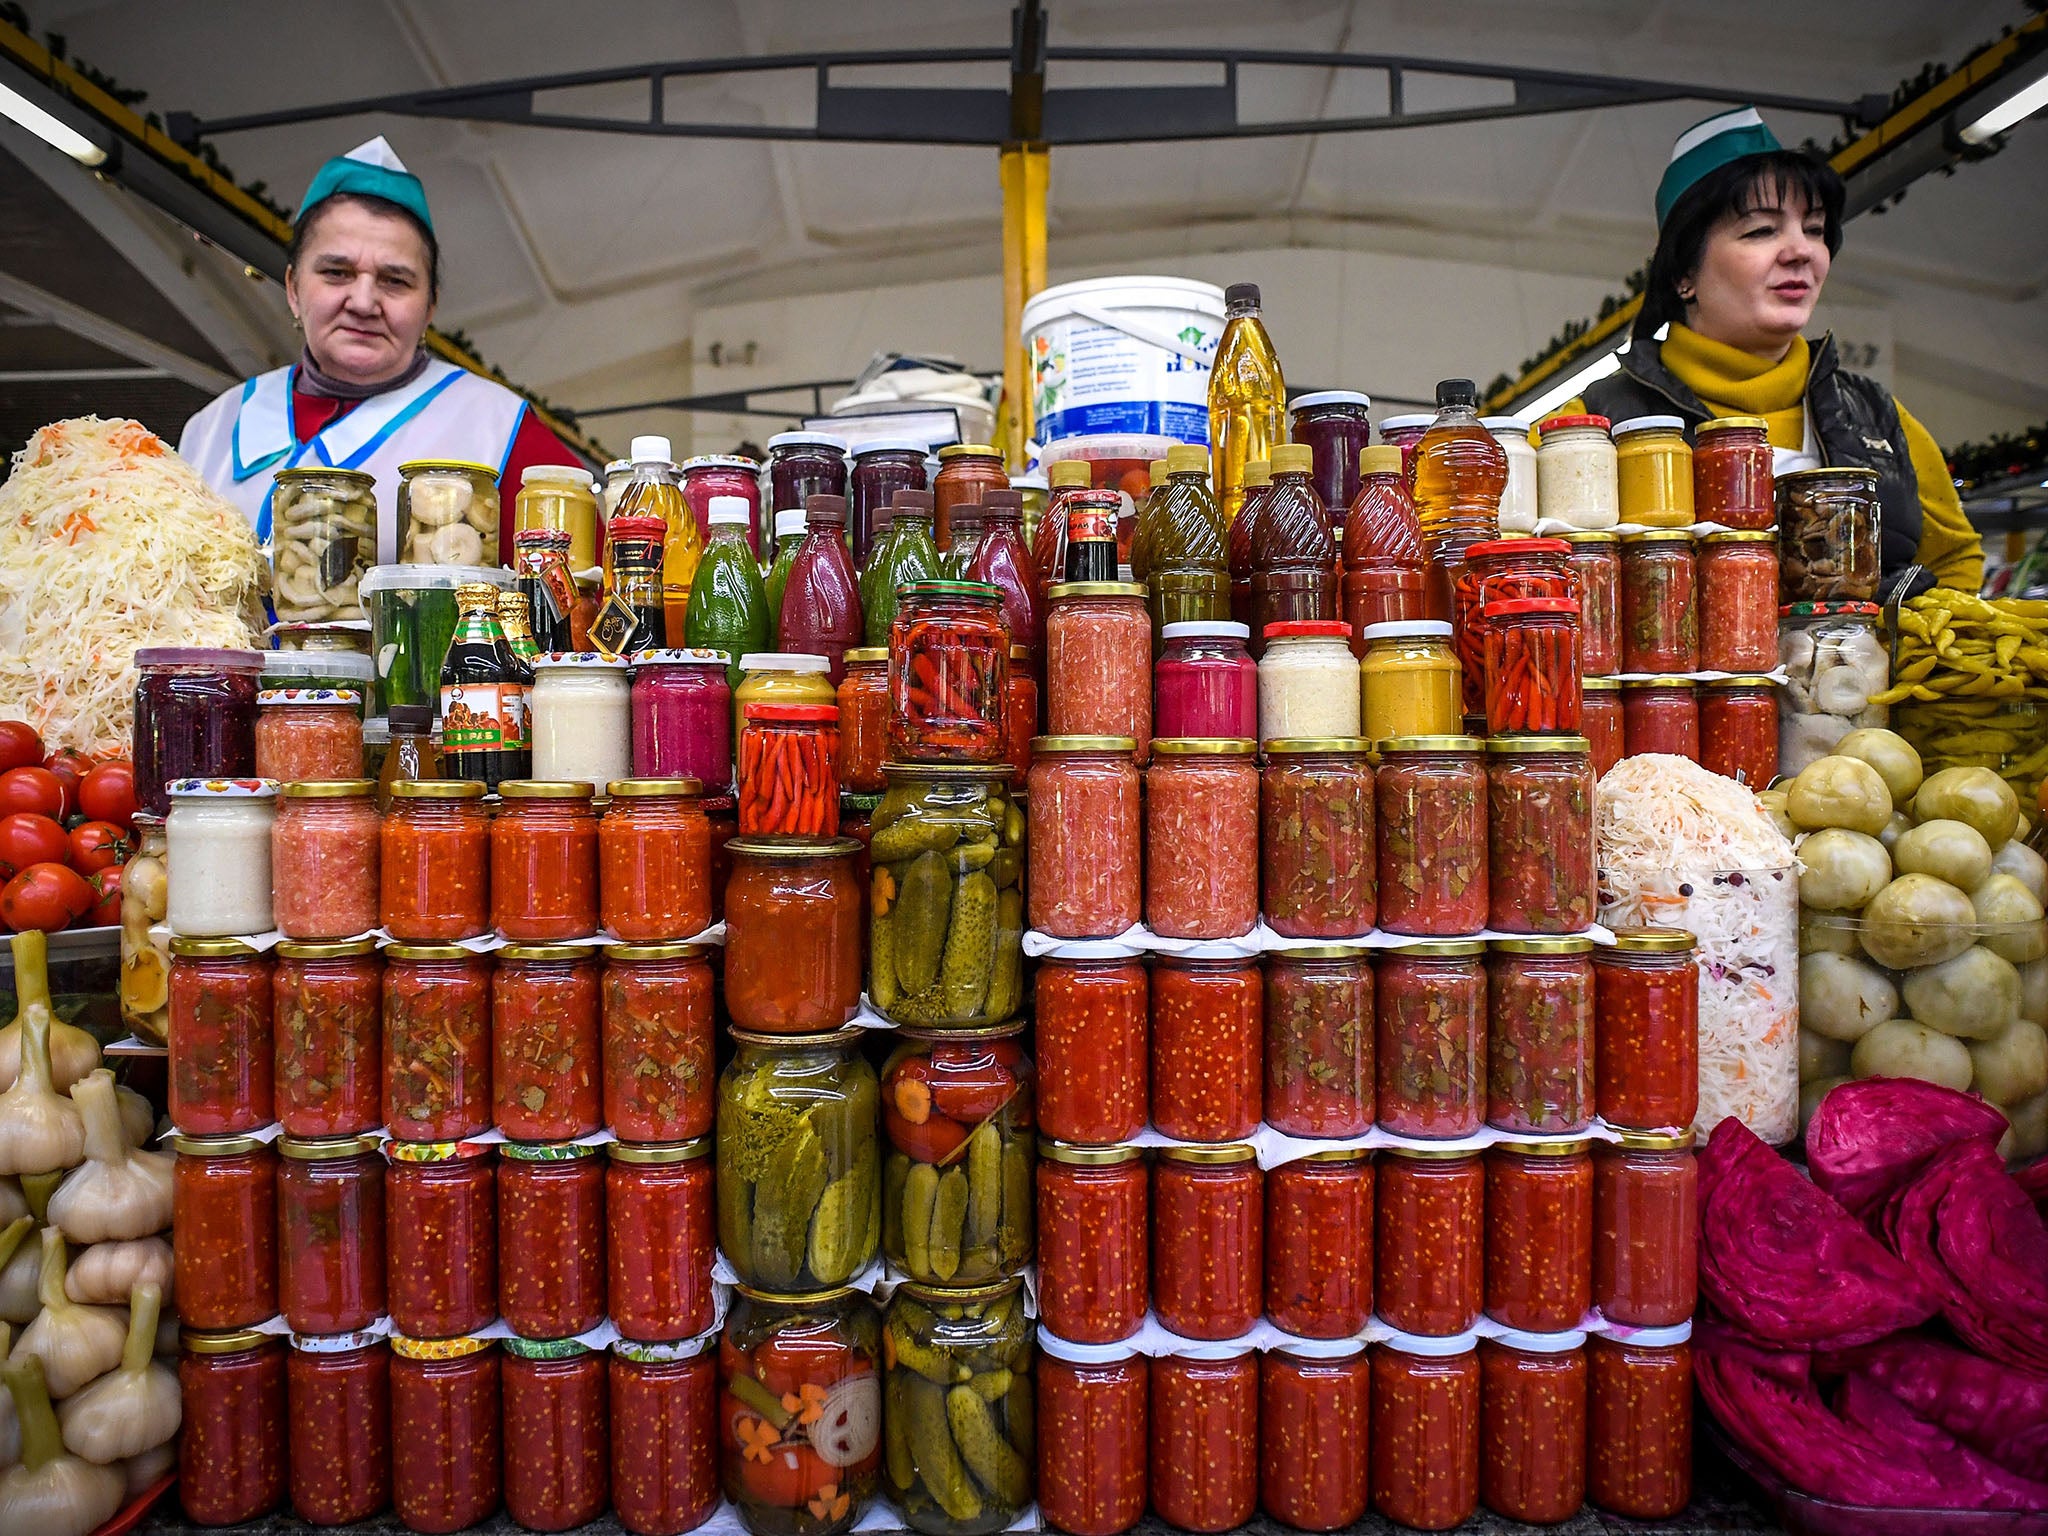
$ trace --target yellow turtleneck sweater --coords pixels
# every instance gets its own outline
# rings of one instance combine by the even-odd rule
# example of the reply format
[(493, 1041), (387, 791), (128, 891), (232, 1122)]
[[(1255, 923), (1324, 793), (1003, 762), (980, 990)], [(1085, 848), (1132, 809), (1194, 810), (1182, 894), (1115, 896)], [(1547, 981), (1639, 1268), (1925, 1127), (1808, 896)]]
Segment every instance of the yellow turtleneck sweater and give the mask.
[[(1661, 348), (1661, 360), (1676, 378), (1694, 392), (1714, 415), (1754, 415), (1767, 421), (1772, 446), (1798, 450), (1804, 439), (1804, 397), (1811, 358), (1809, 342), (1798, 337), (1784, 358), (1774, 363), (1711, 339), (1683, 325), (1673, 323)], [(1917, 557), (1942, 586), (1977, 592), (1984, 574), (1981, 542), (1961, 506), (1943, 457), (1931, 434), (1896, 401), (1918, 487), (1923, 521)]]

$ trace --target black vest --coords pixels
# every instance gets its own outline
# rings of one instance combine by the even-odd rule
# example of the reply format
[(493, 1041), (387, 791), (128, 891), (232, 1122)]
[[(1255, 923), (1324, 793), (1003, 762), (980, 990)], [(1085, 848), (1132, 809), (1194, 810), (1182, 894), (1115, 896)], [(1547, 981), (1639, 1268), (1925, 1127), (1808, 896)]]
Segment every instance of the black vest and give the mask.
[[(1895, 579), (1915, 563), (1923, 524), (1917, 483), (1897, 405), (1887, 390), (1867, 377), (1839, 369), (1831, 333), (1812, 346), (1805, 398), (1821, 464), (1872, 469), (1878, 474), (1882, 571), (1880, 597), (1890, 598)], [(1644, 415), (1675, 414), (1682, 418), (1689, 442), (1697, 426), (1712, 415), (1704, 403), (1661, 362), (1661, 344), (1640, 337), (1621, 358), (1621, 370), (1590, 385), (1584, 392), (1587, 409), (1617, 422)], [(1931, 575), (1922, 571), (1905, 596), (1933, 585)]]

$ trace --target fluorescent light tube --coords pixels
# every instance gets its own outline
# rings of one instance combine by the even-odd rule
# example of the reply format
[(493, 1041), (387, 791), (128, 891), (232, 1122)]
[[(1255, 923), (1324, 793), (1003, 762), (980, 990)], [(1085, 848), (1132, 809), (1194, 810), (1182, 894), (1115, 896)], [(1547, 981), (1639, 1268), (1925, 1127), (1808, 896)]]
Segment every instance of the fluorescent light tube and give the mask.
[(108, 157), (106, 150), (37, 104), (5, 85), (0, 83), (0, 113), (38, 136), (50, 145), (89, 167), (103, 164)]
[(1959, 137), (1966, 144), (1979, 145), (2010, 128), (2048, 105), (2048, 68), (2033, 80), (2020, 88), (1960, 131)]

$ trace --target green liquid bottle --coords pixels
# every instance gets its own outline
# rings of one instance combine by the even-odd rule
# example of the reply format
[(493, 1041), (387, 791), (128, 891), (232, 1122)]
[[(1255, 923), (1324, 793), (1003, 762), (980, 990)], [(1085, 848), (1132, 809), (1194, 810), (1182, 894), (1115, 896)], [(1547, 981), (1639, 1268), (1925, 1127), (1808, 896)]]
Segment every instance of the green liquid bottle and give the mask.
[(942, 558), (933, 539), (933, 496), (930, 492), (902, 490), (894, 498), (890, 531), (885, 544), (879, 545), (860, 588), (865, 619), (864, 637), (868, 645), (888, 645), (897, 606), (896, 589), (909, 582), (939, 578), (942, 574)]
[(1133, 537), (1131, 562), (1134, 575), (1147, 585), (1154, 627), (1155, 650), (1161, 645), (1160, 633), (1167, 623), (1230, 620), (1231, 582), (1222, 525), (1210, 487), (1208, 450), (1198, 445), (1175, 445), (1168, 453), (1168, 482), (1149, 497)]
[(766, 593), (749, 539), (750, 512), (743, 497), (712, 497), (709, 511), (710, 541), (694, 574), (684, 625), (685, 642), (688, 647), (722, 650), (735, 659), (729, 667), (729, 685), (739, 686), (738, 658), (746, 653), (770, 651), (773, 647)]
[(764, 589), (768, 605), (770, 636), (779, 633), (781, 613), (790, 572), (798, 549), (804, 541), (807, 526), (805, 513), (799, 509), (778, 511), (774, 516), (775, 555), (764, 577)]

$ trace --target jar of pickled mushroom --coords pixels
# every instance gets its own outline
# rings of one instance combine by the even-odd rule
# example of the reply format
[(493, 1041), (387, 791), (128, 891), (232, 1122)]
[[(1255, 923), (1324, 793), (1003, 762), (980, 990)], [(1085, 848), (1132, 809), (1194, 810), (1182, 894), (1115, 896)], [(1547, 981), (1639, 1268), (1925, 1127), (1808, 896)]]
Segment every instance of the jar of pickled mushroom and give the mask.
[(644, 1343), (677, 1342), (699, 1336), (713, 1325), (715, 1309), (712, 1280), (715, 1234), (711, 1138), (705, 1135), (689, 1142), (611, 1142), (606, 1180), (608, 1291), (608, 1317), (623, 1337)]
[(498, 566), (501, 500), (497, 472), (482, 463), (435, 459), (410, 461), (399, 467), (400, 481), (397, 492), (397, 550), (400, 564), (443, 566)]
[(1592, 1302), (1609, 1321), (1638, 1329), (1676, 1326), (1692, 1318), (1697, 1302), (1697, 1175), (1693, 1132), (1621, 1132), (1617, 1143), (1594, 1148), (1592, 1275)]
[(1699, 666), (1706, 671), (1763, 672), (1777, 665), (1778, 554), (1774, 537), (1762, 530), (1707, 534), (1697, 545), (1697, 573), (1699, 589)]
[(1250, 1144), (1160, 1147), (1153, 1172), (1152, 1305), (1160, 1325), (1185, 1339), (1232, 1340), (1250, 1331), (1263, 1312), (1264, 1230), (1263, 1178)]
[(736, 838), (726, 845), (734, 864), (726, 889), (725, 1001), (736, 1027), (762, 1032), (798, 1034), (838, 1028), (857, 1013), (861, 989), (861, 896), (855, 863), (860, 844), (852, 837), (816, 842)]
[(503, 1341), (502, 1384), (505, 1510), (512, 1520), (532, 1530), (571, 1531), (602, 1515), (609, 1501), (608, 1383), (605, 1356), (572, 1339), (540, 1341), (514, 1337)]
[(1733, 779), (1755, 790), (1764, 789), (1779, 773), (1779, 706), (1776, 685), (1767, 675), (1737, 676), (1706, 681), (1699, 691), (1700, 764), (1709, 771)]
[(1487, 1121), (1497, 1128), (1515, 1133), (1553, 1135), (1583, 1131), (1594, 1117), (1593, 1076), (1594, 985), (1591, 938), (1560, 936), (1494, 941), (1487, 959), (1488, 1036)]
[(289, 1495), (288, 1399), (285, 1340), (253, 1329), (204, 1333), (188, 1326), (181, 1330), (177, 1371), (181, 1403), (181, 1438), (179, 1446), (179, 1499), (189, 1520), (212, 1526), (234, 1525), (280, 1509)]
[(1593, 1174), (1588, 1141), (1499, 1143), (1485, 1153), (1485, 1306), (1488, 1315), (1503, 1326), (1529, 1333), (1559, 1333), (1580, 1324), (1590, 1305)]
[(1367, 649), (1361, 665), (1361, 735), (1376, 743), (1409, 736), (1456, 734), (1462, 727), (1462, 669), (1452, 649), (1452, 625), (1441, 620), (1404, 620), (1366, 626), (1361, 636)]
[(260, 934), (272, 929), (272, 838), (277, 784), (267, 779), (211, 780), (179, 779), (166, 785), (171, 810), (167, 819), (167, 922), (173, 933), (194, 938)]
[(1201, 939), (1233, 937), (1250, 932), (1258, 921), (1259, 783), (1255, 743), (1247, 739), (1162, 738), (1154, 742), (1154, 759), (1147, 771), (1145, 909), (1147, 928), (1160, 936)]
[(1257, 1354), (1248, 1347), (1222, 1354), (1200, 1351), (1151, 1359), (1149, 1479), (1153, 1512), (1168, 1525), (1183, 1531), (1218, 1534), (1246, 1524), (1257, 1510), (1259, 1476), (1259, 1375)]
[(679, 1142), (704, 1135), (713, 1126), (714, 986), (708, 948), (694, 944), (614, 945), (606, 951), (601, 983), (601, 1020), (604, 1122), (625, 1142)]
[(1151, 979), (1151, 1123), (1163, 1134), (1187, 1141), (1226, 1142), (1250, 1136), (1259, 1124), (1262, 1111), (1262, 990), (1257, 962), (1247, 959), (1202, 959), (1163, 955), (1157, 958)]
[(1265, 1040), (1264, 1121), (1286, 1135), (1314, 1138), (1359, 1136), (1370, 1130), (1375, 1118), (1375, 1021), (1373, 968), (1366, 950), (1314, 947), (1270, 952), (1265, 961), (1264, 1026)]
[(1370, 1488), (1373, 1510), (1396, 1524), (1423, 1530), (1445, 1530), (1462, 1524), (1477, 1511), (1480, 1479), (1481, 1373), (1474, 1334), (1424, 1338), (1398, 1333), (1372, 1349)]
[(1377, 915), (1376, 803), (1369, 742), (1356, 738), (1284, 738), (1265, 743), (1266, 762), (1260, 786), (1262, 905), (1267, 927), (1289, 938), (1337, 938), (1361, 935), (1373, 929)]
[(1581, 679), (1581, 732), (1589, 744), (1589, 755), (1596, 780), (1624, 756), (1624, 715), (1622, 685), (1614, 678), (1588, 676)]
[(483, 803), (484, 785), (470, 780), (425, 780), (394, 783), (391, 806), (380, 827), (380, 906), (383, 926), (391, 938), (402, 943), (439, 943), (479, 936), (491, 927), (490, 871), (491, 837), (489, 814)]
[(1376, 963), (1376, 1104), (1379, 1127), (1393, 1135), (1421, 1139), (1446, 1139), (1470, 1136), (1479, 1129), (1484, 1107), (1482, 1079), (1485, 1073), (1486, 978), (1482, 960), (1486, 945), (1475, 939), (1412, 943), (1381, 952)]
[(1609, 433), (1609, 419), (1596, 415), (1555, 415), (1539, 423), (1536, 456), (1539, 508), (1542, 517), (1587, 529), (1612, 528), (1619, 520), (1617, 451)]
[(1483, 931), (1489, 911), (1487, 808), (1488, 786), (1481, 738), (1458, 735), (1395, 736), (1381, 743), (1382, 760), (1375, 779), (1378, 804), (1377, 857), (1378, 924), (1389, 933), (1427, 937), (1450, 937)]
[(1131, 1139), (1146, 1127), (1148, 1114), (1148, 985), (1145, 967), (1137, 958), (1068, 959), (1048, 957), (1037, 962), (1034, 986), (1035, 1037), (1037, 1053), (1037, 1114), (1041, 1133), (1059, 1141), (1106, 1145)]
[(1321, 1151), (1274, 1167), (1266, 1176), (1264, 1314), (1275, 1327), (1302, 1338), (1333, 1339), (1352, 1337), (1364, 1328), (1373, 1304), (1373, 1162), (1364, 1148)]
[(1314, 737), (1355, 737), (1361, 734), (1359, 664), (1350, 649), (1350, 628), (1343, 620), (1300, 619), (1279, 622), (1266, 626), (1264, 651), (1258, 662), (1259, 739)]
[(1572, 549), (1568, 562), (1580, 611), (1580, 657), (1582, 674), (1587, 677), (1606, 676), (1621, 670), (1621, 628), (1620, 605), (1621, 560), (1619, 535), (1605, 531), (1573, 531), (1562, 536)]
[(491, 826), (491, 882), (493, 923), (503, 937), (523, 942), (545, 942), (590, 937), (598, 925), (598, 820), (592, 805), (592, 785), (581, 781), (504, 780), (498, 789), (503, 803)]
[(340, 940), (364, 934), (378, 926), (380, 821), (374, 804), (372, 780), (353, 779), (283, 784), (271, 836), (273, 922), (287, 938), (303, 940)]
[(255, 731), (263, 653), (257, 651), (174, 647), (144, 647), (133, 654), (137, 675), (133, 711), (133, 767), (138, 806), (143, 812), (162, 818), (169, 814), (168, 783), (184, 779), (232, 779), (255, 775)]
[(385, 1128), (399, 1140), (429, 1142), (458, 1141), (492, 1128), (491, 959), (455, 945), (396, 944), (386, 949), (383, 989), (383, 1111)]
[(1549, 1525), (1576, 1516), (1585, 1502), (1587, 1367), (1584, 1332), (1537, 1334), (1510, 1330), (1479, 1342), (1482, 1440), (1480, 1498), (1487, 1508), (1510, 1520)]
[(1774, 453), (1768, 439), (1768, 426), (1763, 417), (1739, 416), (1711, 419), (1696, 428), (1693, 452), (1693, 502), (1697, 521), (1745, 530), (1770, 528), (1774, 521)]
[(185, 1134), (204, 1136), (251, 1132), (269, 1125), (274, 1118), (273, 968), (270, 958), (232, 939), (174, 938), (169, 989), (170, 1029), (177, 1047), (171, 1058), (168, 1103), (172, 1123)]
[(510, 945), (499, 951), (492, 986), (493, 1063), (492, 1072), (493, 1123), (502, 1134), (523, 1142), (564, 1141), (594, 1133), (602, 1126), (602, 1065), (598, 968), (593, 950), (578, 945)]
[(1691, 525), (1695, 518), (1693, 452), (1687, 441), (1683, 418), (1673, 415), (1647, 415), (1615, 423), (1612, 434), (1617, 462), (1620, 523), (1652, 527), (1681, 527)]
[(492, 1147), (475, 1143), (394, 1141), (386, 1144), (387, 1302), (393, 1329), (418, 1339), (453, 1339), (485, 1328), (498, 1316), (497, 1162)]
[(501, 1353), (496, 1340), (464, 1337), (426, 1340), (394, 1335), (391, 1342), (392, 1495), (394, 1512), (410, 1531), (456, 1533), (486, 1520), (500, 1509), (502, 1481)]
[(1621, 541), (1621, 672), (1628, 674), (1678, 674), (1695, 672), (1700, 666), (1698, 576), (1693, 534), (1687, 529), (1665, 529), (1627, 535)]
[(1667, 1519), (1685, 1508), (1691, 1496), (1693, 1375), (1690, 1341), (1692, 1324), (1689, 1320), (1669, 1328), (1641, 1330), (1626, 1337), (1593, 1336), (1588, 1343), (1589, 1405), (1587, 1427), (1589, 1466), (1588, 1497), (1599, 1508), (1634, 1519)]
[(931, 580), (910, 582), (902, 591), (890, 641), (891, 753), (900, 760), (916, 762), (991, 764), (1002, 762), (1010, 640), (1003, 620), (1001, 588), (982, 581)]
[(1689, 679), (1678, 676), (1624, 680), (1621, 688), (1624, 756), (1660, 753), (1682, 756), (1697, 762), (1700, 758), (1700, 713), (1697, 688)]
[(1576, 933), (1592, 925), (1598, 908), (1595, 860), (1595, 778), (1586, 737), (1564, 736), (1495, 736), (1487, 742), (1489, 907), (1487, 927), (1504, 933)]
[(732, 782), (734, 739), (732, 692), (728, 672), (732, 657), (717, 650), (663, 649), (633, 654), (632, 711), (633, 775), (642, 778), (696, 778), (711, 791), (721, 790)]
[(1033, 740), (1029, 789), (1029, 927), (1056, 938), (1115, 937), (1142, 919), (1141, 792), (1131, 737), (1041, 736)]
[(350, 689), (281, 687), (260, 689), (255, 733), (256, 776), (283, 782), (354, 779), (363, 773), (363, 728), (360, 691)]
[(605, 1318), (607, 1303), (606, 1206), (604, 1148), (570, 1143), (506, 1142), (501, 1145), (498, 1175), (499, 1310), (508, 1327), (525, 1339), (567, 1339), (588, 1331)]
[(175, 1155), (172, 1183), (173, 1226), (180, 1236), (173, 1248), (173, 1285), (179, 1315), (188, 1327), (211, 1330), (248, 1328), (268, 1321), (277, 1313), (277, 1154), (272, 1146), (253, 1136), (203, 1137), (179, 1134), (170, 1141)]
[(1148, 759), (1154, 724), (1152, 629), (1142, 582), (1055, 582), (1047, 591), (1049, 606), (1045, 623), (1044, 689), (1047, 732), (1056, 736), (1122, 736), (1131, 738), (1138, 763)]
[(314, 1139), (280, 1137), (278, 1145), (279, 1297), (281, 1314), (296, 1333), (337, 1334), (367, 1328), (386, 1311), (384, 1163), (377, 1136), (372, 1135)]
[(598, 825), (598, 867), (599, 913), (605, 931), (631, 945), (676, 943), (700, 933), (711, 924), (711, 834), (698, 779), (627, 779), (611, 781), (609, 803)]
[(1269, 1516), (1292, 1529), (1335, 1532), (1361, 1520), (1369, 1500), (1368, 1463), (1371, 1369), (1364, 1342), (1353, 1339), (1294, 1342), (1261, 1355), (1260, 1427), (1261, 1508)]
[(1390, 1328), (1436, 1338), (1463, 1333), (1478, 1321), (1484, 1302), (1484, 1258), (1482, 1233), (1485, 1175), (1480, 1155), (1472, 1151), (1432, 1150), (1408, 1146), (1387, 1149), (1379, 1160), (1376, 1179), (1374, 1276), (1377, 1314)]
[(844, 656), (845, 674), (837, 689), (838, 725), (836, 764), (840, 785), (850, 793), (876, 793), (887, 787), (882, 768), (888, 754), (889, 691), (887, 646), (850, 648)]
[(1253, 737), (1257, 736), (1258, 668), (1247, 650), (1248, 626), (1228, 621), (1188, 621), (1165, 626), (1161, 633), (1163, 652), (1153, 668), (1155, 695), (1152, 720), (1158, 735), (1173, 737)]
[(679, 1532), (693, 1529), (709, 1518), (719, 1505), (719, 1386), (715, 1345), (696, 1339), (677, 1344), (649, 1344), (623, 1339), (612, 1344), (608, 1369), (611, 1453), (610, 1480), (612, 1507), (621, 1524), (633, 1532)]
[(1041, 1139), (1036, 1176), (1039, 1310), (1046, 1329), (1063, 1339), (1084, 1344), (1106, 1344), (1130, 1337), (1142, 1326), (1150, 1300), (1148, 1178), (1141, 1148), (1134, 1146), (1084, 1146)]
[(1699, 974), (1693, 934), (1674, 928), (1616, 929), (1616, 944), (1595, 951), (1597, 1108), (1600, 1117), (1616, 1127), (1652, 1131), (1690, 1127), (1698, 1110), (1698, 1024)]
[(1852, 466), (1830, 466), (1789, 472), (1776, 478), (1774, 488), (1780, 562), (1780, 603), (1787, 604), (1807, 602), (1870, 601), (1876, 599), (1880, 570), (1879, 529), (1880, 511), (1876, 471)]
[(273, 975), (274, 1058), (274, 1111), (287, 1136), (314, 1137), (361, 1134), (381, 1127), (382, 969), (373, 939), (335, 943), (279, 943)]
[(1039, 1510), (1047, 1523), (1074, 1536), (1120, 1536), (1143, 1516), (1148, 1498), (1147, 1464), (1149, 1371), (1147, 1359), (1128, 1344), (1083, 1344), (1047, 1332), (1041, 1330), (1034, 1375), (1037, 1415), (1037, 1477)]
[(357, 1333), (323, 1337), (292, 1335), (287, 1369), (289, 1485), (294, 1512), (312, 1525), (347, 1525), (383, 1511), (390, 1498), (389, 1347), (384, 1339)]

